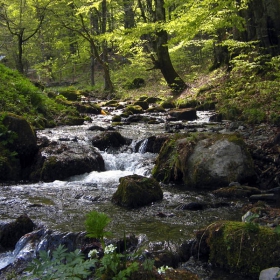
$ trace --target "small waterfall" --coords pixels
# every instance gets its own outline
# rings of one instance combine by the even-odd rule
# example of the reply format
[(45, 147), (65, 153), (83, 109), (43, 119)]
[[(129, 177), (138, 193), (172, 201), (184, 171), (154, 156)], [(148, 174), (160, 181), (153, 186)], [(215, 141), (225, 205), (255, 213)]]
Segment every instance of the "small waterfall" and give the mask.
[(146, 151), (148, 143), (148, 138), (146, 138), (141, 144), (139, 148), (139, 153), (144, 154)]

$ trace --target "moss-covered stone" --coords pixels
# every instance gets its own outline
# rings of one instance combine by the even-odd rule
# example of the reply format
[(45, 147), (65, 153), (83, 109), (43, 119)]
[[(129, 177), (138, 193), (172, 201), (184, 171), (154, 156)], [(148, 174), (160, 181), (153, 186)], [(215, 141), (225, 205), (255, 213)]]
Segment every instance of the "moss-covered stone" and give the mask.
[(175, 101), (170, 101), (166, 100), (168, 101), (164, 101), (160, 103), (160, 106), (164, 108), (165, 109), (171, 109), (176, 107), (175, 103), (173, 102)]
[(76, 100), (80, 99), (80, 93), (76, 90), (72, 88), (67, 88), (69, 89), (64, 89), (59, 92), (59, 94), (63, 96), (68, 100), (73, 101), (78, 101)]
[[(197, 239), (200, 245), (199, 249), (201, 248), (204, 252), (208, 252), (209, 261), (213, 264), (229, 270), (233, 273), (240, 273), (256, 277), (263, 269), (279, 265), (280, 261), (280, 234), (275, 232), (272, 228), (263, 227), (253, 223), (249, 223), (225, 221), (222, 221), (211, 224), (204, 230), (197, 232)], [(207, 245), (208, 249), (202, 248), (202, 247)]]
[(158, 97), (147, 97), (149, 98), (145, 99), (146, 102), (150, 104), (155, 103), (162, 101), (162, 99)]
[(137, 101), (132, 105), (136, 106), (134, 105), (139, 105), (143, 110), (147, 110), (149, 108), (149, 104), (145, 101)]
[(7, 114), (3, 120), (3, 124), (9, 129), (7, 130), (14, 132), (16, 135), (16, 137), (12, 143), (8, 147), (11, 152), (16, 152), (20, 161), (21, 167), (24, 168), (31, 164), (35, 155), (38, 151), (37, 142), (36, 136), (34, 131), (31, 127), (29, 123), (23, 118), (19, 116), (11, 114)]
[(125, 108), (124, 113), (135, 114), (139, 114), (143, 113), (143, 108), (141, 106), (137, 105), (129, 105)]
[(204, 133), (198, 134), (194, 133), (186, 135), (184, 134), (179, 134), (165, 143), (160, 152), (154, 168), (152, 172), (154, 178), (160, 181), (167, 183), (172, 182), (183, 183), (190, 188), (202, 188), (217, 189), (226, 185), (233, 181), (243, 183), (249, 183), (254, 180), (255, 174), (252, 160), (241, 137), (237, 135), (208, 134)]
[(117, 191), (113, 194), (112, 201), (113, 202), (119, 205), (130, 208), (135, 208), (143, 206), (162, 199), (163, 197), (163, 193), (159, 184), (156, 180), (152, 178), (148, 178), (138, 175), (129, 175), (131, 176), (126, 176), (119, 179), (120, 184), (119, 185)]

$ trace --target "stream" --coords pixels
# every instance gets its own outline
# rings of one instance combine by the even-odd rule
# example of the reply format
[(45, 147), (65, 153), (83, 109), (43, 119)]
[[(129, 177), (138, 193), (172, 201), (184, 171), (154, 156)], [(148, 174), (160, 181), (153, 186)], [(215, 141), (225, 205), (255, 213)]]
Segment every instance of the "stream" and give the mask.
[[(179, 186), (161, 184), (164, 195), (163, 200), (141, 208), (129, 210), (111, 203), (111, 198), (119, 183), (119, 178), (127, 175), (136, 174), (150, 177), (157, 154), (145, 152), (145, 140), (139, 150), (141, 152), (135, 152), (135, 145), (137, 141), (145, 139), (149, 136), (164, 133), (164, 121), (157, 124), (151, 124), (135, 123), (114, 128), (124, 136), (133, 140), (131, 144), (118, 150), (108, 150), (104, 152), (100, 152), (105, 162), (106, 172), (93, 172), (71, 177), (66, 181), (42, 182), (34, 184), (2, 185), (0, 197), (0, 218), (2, 222), (12, 221), (25, 212), (37, 225), (43, 225), (51, 229), (62, 231), (84, 231), (85, 214), (93, 210), (106, 213), (112, 220), (108, 228), (117, 239), (123, 237), (124, 233), (139, 236), (146, 240), (147, 247), (152, 242), (171, 241), (175, 244), (179, 244), (194, 237), (194, 232), (199, 229), (219, 220), (240, 220), (241, 216), (240, 212), (241, 202), (218, 198), (207, 192), (186, 191)], [(90, 139), (101, 131), (90, 131), (89, 128), (93, 125), (109, 127), (112, 116), (94, 115), (92, 121), (80, 126), (67, 126), (37, 131), (37, 137), (45, 137), (54, 141), (67, 141), (75, 138), (81, 148), (85, 145), (91, 145)], [(214, 208), (210, 207), (204, 210), (192, 211), (182, 210), (177, 206), (191, 202), (201, 202), (213, 205), (222, 202), (228, 202), (229, 206)], [(209, 112), (198, 112), (199, 120), (191, 123), (201, 128), (208, 126)], [(0, 255), (0, 269), (4, 261), (4, 255)], [(156, 115), (160, 120), (164, 120), (165, 115)]]

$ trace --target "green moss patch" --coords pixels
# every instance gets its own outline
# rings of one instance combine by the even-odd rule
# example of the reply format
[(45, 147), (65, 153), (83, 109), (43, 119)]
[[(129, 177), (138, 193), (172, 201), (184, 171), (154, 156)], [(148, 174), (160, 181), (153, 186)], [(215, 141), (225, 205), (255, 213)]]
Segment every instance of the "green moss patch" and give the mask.
[(271, 228), (263, 227), (253, 223), (223, 221), (212, 224), (205, 230), (200, 232), (198, 235), (198, 239), (201, 245), (206, 243), (209, 248), (209, 260), (211, 263), (227, 269), (234, 273), (241, 273), (246, 275), (257, 276), (261, 270), (274, 266), (278, 266), (280, 262), (280, 235)]

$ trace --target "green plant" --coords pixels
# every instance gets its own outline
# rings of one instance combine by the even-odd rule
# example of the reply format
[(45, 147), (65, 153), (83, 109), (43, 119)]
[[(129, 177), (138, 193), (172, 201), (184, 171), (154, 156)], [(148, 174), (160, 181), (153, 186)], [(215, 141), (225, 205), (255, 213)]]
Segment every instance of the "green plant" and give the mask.
[[(136, 261), (132, 262), (128, 262), (127, 257), (128, 256), (116, 252), (116, 248), (114, 245), (110, 244), (110, 245), (106, 246), (104, 250), (104, 255), (100, 261), (95, 272), (95, 276), (99, 279), (103, 279), (122, 280), (129, 279), (126, 277), (129, 277), (133, 272), (137, 271), (139, 267), (139, 263)], [(99, 256), (96, 254), (92, 254), (90, 251), (91, 255), (95, 258)]]
[(100, 239), (103, 248), (104, 250), (105, 246), (104, 237), (108, 237), (111, 236), (111, 232), (107, 231), (105, 231), (105, 227), (109, 224), (111, 220), (105, 213), (101, 213), (96, 211), (91, 211), (86, 215), (85, 226), (87, 234), (88, 237), (92, 238), (96, 238)]
[(24, 277), (24, 279), (33, 279), (38, 278), (41, 280), (62, 279), (77, 280), (82, 279), (86, 279), (92, 272), (90, 269), (94, 266), (97, 260), (95, 259), (84, 260), (84, 256), (80, 252), (78, 249), (73, 252), (67, 252), (67, 250), (63, 245), (59, 245), (57, 249), (53, 252), (52, 257), (48, 252), (44, 251), (40, 251), (39, 254), (40, 255), (39, 259), (34, 259), (29, 265), (27, 269), (31, 274), (30, 276)]

